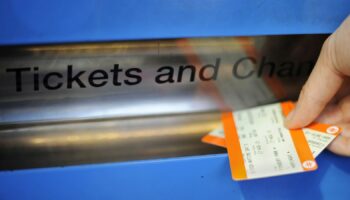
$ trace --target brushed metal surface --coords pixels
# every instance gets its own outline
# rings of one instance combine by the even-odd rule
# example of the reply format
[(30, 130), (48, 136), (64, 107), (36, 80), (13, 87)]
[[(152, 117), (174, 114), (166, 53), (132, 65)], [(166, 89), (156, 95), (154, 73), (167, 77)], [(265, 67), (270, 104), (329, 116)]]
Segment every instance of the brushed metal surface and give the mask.
[(13, 169), (72, 165), (92, 163), (147, 159), (194, 155), (218, 153), (227, 151), (225, 149), (201, 143), (200, 138), (220, 124), (220, 113), (204, 113), (202, 114), (197, 114), (166, 116), (158, 116), (138, 118), (116, 119), (112, 119), (97, 121), (88, 121), (82, 122), (32, 125), (19, 127), (1, 127), (0, 134), (0, 169)]

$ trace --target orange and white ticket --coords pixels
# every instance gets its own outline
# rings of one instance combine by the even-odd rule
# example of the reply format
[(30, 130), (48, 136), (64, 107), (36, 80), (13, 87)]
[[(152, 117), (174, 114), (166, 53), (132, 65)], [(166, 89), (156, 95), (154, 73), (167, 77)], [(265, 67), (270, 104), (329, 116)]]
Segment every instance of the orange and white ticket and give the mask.
[(307, 127), (302, 129), (307, 140), (309, 146), (311, 150), (314, 157), (315, 159), (341, 132), (341, 130), (338, 126), (322, 124), (317, 123), (313, 123)]
[[(338, 136), (340, 132), (339, 127), (331, 125), (321, 124), (320, 123), (321, 127), (327, 127), (326, 129), (322, 128), (321, 130), (319, 126), (314, 126), (317, 124), (313, 124), (310, 126), (302, 129), (307, 140), (307, 142), (314, 157), (315, 158)], [(202, 138), (202, 142), (226, 148), (226, 144), (224, 131), (222, 126), (220, 126), (209, 133)]]
[(223, 113), (222, 118), (226, 140), (225, 141), (229, 156), (232, 177), (236, 180), (241, 180), (267, 177), (316, 170), (317, 166), (302, 129), (294, 130), (289, 130), (285, 128), (283, 124), (284, 118), (293, 108), (294, 104), (291, 102), (283, 102), (249, 109), (241, 111)]

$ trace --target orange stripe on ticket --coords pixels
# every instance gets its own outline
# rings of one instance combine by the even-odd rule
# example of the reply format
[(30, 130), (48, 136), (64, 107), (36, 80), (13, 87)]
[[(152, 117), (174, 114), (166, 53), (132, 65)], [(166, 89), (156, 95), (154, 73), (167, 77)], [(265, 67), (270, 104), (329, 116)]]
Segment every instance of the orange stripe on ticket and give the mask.
[(331, 125), (317, 123), (314, 123), (310, 124), (310, 125), (305, 128), (307, 128), (322, 132), (322, 133), (329, 134), (336, 136), (340, 134), (342, 131), (342, 129), (340, 127)]
[[(293, 130), (289, 130), (297, 153), (304, 170), (306, 171), (315, 170), (317, 169), (317, 165), (315, 161), (306, 139), (304, 133), (302, 129), (297, 129)], [(283, 111), (284, 116), (287, 116), (294, 108), (294, 104), (290, 101), (286, 102), (281, 103), (282, 113)]]
[(294, 108), (295, 107), (293, 102), (289, 101), (287, 101), (282, 103), (281, 104), (282, 112), (284, 116), (287, 116)]
[(240, 145), (239, 139), (235, 125), (233, 114), (232, 112), (226, 112), (222, 114), (222, 120), (224, 128), (225, 136), (227, 145), (227, 149), (231, 168), (231, 172), (232, 178), (236, 180), (245, 179), (247, 178), (247, 175), (244, 163), (242, 152)]
[(299, 158), (304, 170), (307, 171), (316, 170), (317, 168), (317, 164), (314, 160), (314, 158), (308, 144), (303, 132), (302, 129), (299, 129), (295, 130), (290, 130), (291, 137), (293, 141), (295, 148)]

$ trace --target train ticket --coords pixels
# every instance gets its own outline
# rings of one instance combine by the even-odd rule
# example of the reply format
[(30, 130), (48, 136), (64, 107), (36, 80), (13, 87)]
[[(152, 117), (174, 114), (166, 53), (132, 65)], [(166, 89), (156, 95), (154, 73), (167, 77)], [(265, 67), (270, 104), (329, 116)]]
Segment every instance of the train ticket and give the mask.
[[(236, 180), (241, 180), (258, 178), (310, 171), (317, 169), (317, 164), (307, 142), (307, 140), (302, 129), (294, 130), (289, 130), (284, 127), (283, 122), (284, 118), (293, 108), (294, 104), (291, 102), (283, 102), (249, 109), (241, 111), (224, 113), (222, 116), (225, 136), (224, 143), (228, 150), (232, 177)], [(315, 127), (324, 131), (328, 130), (334, 134), (338, 134), (341, 130), (337, 127), (329, 127), (316, 124)], [(322, 147), (320, 147), (314, 152), (320, 152)]]
[[(316, 126), (317, 122), (307, 127), (302, 129), (306, 138), (307, 142), (314, 157), (315, 158), (338, 136), (340, 132), (337, 126), (322, 124), (324, 125), (318, 124), (320, 125)], [(216, 129), (215, 129), (203, 137), (202, 138), (202, 142), (226, 148), (226, 144), (224, 131), (222, 126), (221, 126)], [(326, 128), (319, 129), (319, 126), (325, 126)]]

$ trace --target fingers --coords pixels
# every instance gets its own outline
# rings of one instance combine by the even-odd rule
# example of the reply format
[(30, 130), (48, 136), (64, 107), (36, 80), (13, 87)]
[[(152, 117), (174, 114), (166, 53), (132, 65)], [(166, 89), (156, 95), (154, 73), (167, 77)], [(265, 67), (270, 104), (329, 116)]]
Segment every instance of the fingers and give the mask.
[(350, 77), (346, 77), (348, 78), (345, 78), (343, 83), (340, 89), (336, 95), (337, 96), (333, 99), (335, 100), (334, 103), (338, 102), (344, 98), (345, 97), (349, 95), (350, 95)]
[(342, 118), (343, 123), (350, 122), (350, 95), (346, 97), (341, 100), (339, 104), (340, 110), (341, 110)]
[(334, 153), (339, 155), (346, 156), (350, 156), (350, 124), (341, 124), (338, 126), (342, 127), (343, 131), (341, 135), (340, 135), (336, 138), (334, 140), (327, 148)]
[[(341, 134), (329, 145), (328, 149), (333, 152), (339, 155), (348, 156), (350, 156), (350, 95), (349, 95), (340, 101), (338, 106), (330, 109), (328, 107), (325, 111), (321, 116), (320, 119), (323, 118), (324, 123), (336, 124), (342, 128), (343, 130)], [(341, 119), (340, 121), (338, 120)]]
[(345, 97), (337, 104), (327, 105), (327, 106), (316, 120), (318, 122), (326, 124), (339, 124), (350, 123), (350, 95), (349, 95)]
[(334, 153), (338, 155), (345, 156), (350, 156), (350, 138), (345, 137), (341, 135), (340, 134), (327, 148), (327, 149)]
[(337, 71), (334, 63), (332, 60), (334, 56), (333, 43), (331, 36), (325, 43), (321, 51), (320, 56), (308, 80), (304, 86), (300, 94), (297, 105), (295, 109), (287, 118), (285, 123), (287, 128), (300, 128), (305, 126), (309, 124), (317, 118), (317, 117), (336, 93), (339, 89), (342, 84), (343, 80), (342, 74)]
[(327, 39), (322, 48), (320, 55), (312, 72), (308, 80), (304, 86), (300, 94), (297, 105), (294, 111), (290, 113), (285, 122), (286, 127), (291, 129), (304, 127), (314, 121), (330, 101), (335, 95), (341, 86), (346, 76), (350, 75), (350, 17), (348, 17), (338, 29)]
[(326, 124), (337, 124), (342, 123), (343, 119), (342, 116), (343, 118), (342, 110), (341, 110), (339, 105), (328, 105), (325, 109), (316, 120), (318, 122)]

